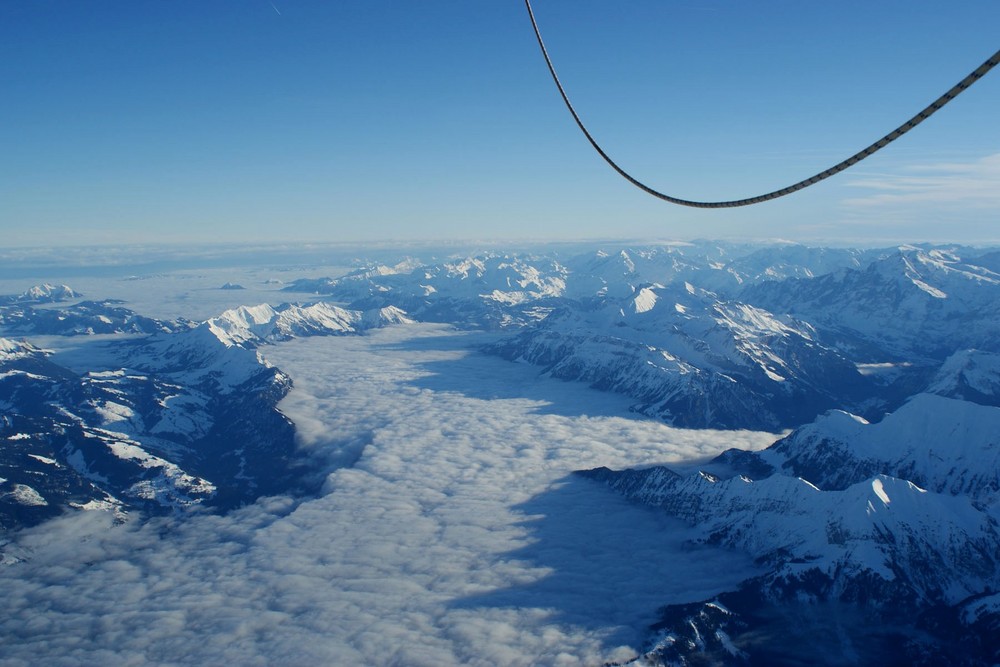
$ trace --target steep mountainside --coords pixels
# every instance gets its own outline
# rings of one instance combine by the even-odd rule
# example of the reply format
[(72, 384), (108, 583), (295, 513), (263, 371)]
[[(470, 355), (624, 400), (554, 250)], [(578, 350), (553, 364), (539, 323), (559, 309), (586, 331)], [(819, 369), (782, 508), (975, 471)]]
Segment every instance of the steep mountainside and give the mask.
[(167, 322), (139, 315), (124, 307), (116, 300), (86, 301), (63, 307), (37, 307), (20, 304), (0, 306), (0, 329), (8, 335), (61, 335), (65, 336), (80, 335), (129, 333), (134, 334), (145, 334), (183, 330), (190, 325), (186, 322)]
[(637, 410), (681, 426), (700, 427), (776, 429), (809, 420), (820, 411), (836, 405), (853, 405), (866, 395), (870, 382), (851, 363), (836, 351), (817, 342), (810, 326), (788, 317), (780, 317), (746, 304), (723, 301), (716, 295), (686, 283), (680, 286), (646, 285), (628, 298), (593, 309), (568, 307), (551, 315), (543, 323), (493, 345), (490, 351), (508, 359), (535, 363), (556, 378), (585, 381), (600, 389), (620, 392), (638, 400)]
[(996, 407), (1000, 407), (1000, 354), (984, 352), (979, 350), (959, 350), (946, 360), (935, 375), (926, 391), (930, 393)]
[(944, 359), (958, 349), (970, 347), (997, 352), (1000, 339), (1000, 274), (945, 249), (927, 249), (905, 246), (862, 269), (848, 269), (814, 278), (767, 282), (747, 287), (739, 296), (742, 300), (775, 313), (793, 315), (815, 326), (826, 342), (857, 351), (858, 361), (882, 361), (892, 358), (911, 360), (922, 357)]
[[(95, 370), (79, 375), (48, 360), (45, 352), (26, 343), (7, 342), (4, 347), (21, 346), (18, 354), (0, 361), (0, 436), (5, 444), (0, 450), (0, 490), (0, 523), (4, 528), (35, 523), (70, 509), (112, 509), (121, 513), (132, 507), (153, 513), (202, 504), (228, 507), (289, 485), (288, 463), (293, 448), (291, 424), (273, 409), (290, 385), (287, 377), (261, 363), (254, 352), (240, 350), (254, 358), (239, 360), (200, 341), (202, 351), (195, 357), (205, 365), (171, 373), (172, 360), (154, 357), (155, 344), (122, 346), (123, 355), (133, 363), (111, 370)], [(225, 368), (224, 381), (212, 374), (212, 368)], [(195, 336), (197, 332), (184, 332), (173, 337)]]
[[(31, 525), (73, 509), (106, 509), (122, 514), (134, 509), (155, 513), (197, 506), (228, 509), (265, 495), (293, 491), (300, 482), (292, 425), (275, 407), (291, 386), (290, 379), (263, 359), (255, 347), (298, 336), (356, 334), (373, 327), (409, 321), (403, 312), (390, 308), (370, 312), (348, 311), (322, 304), (240, 307), (193, 327), (122, 340), (103, 344), (102, 365), (79, 373), (52, 362), (49, 353), (26, 342), (0, 338), (0, 506), (0, 529)], [(23, 325), (37, 331), (51, 311), (26, 312)]]
[[(717, 600), (666, 609), (644, 664), (692, 664), (698, 660), (761, 664), (815, 653), (817, 646), (826, 646), (832, 665), (842, 661), (867, 663), (890, 656), (908, 663), (988, 664), (1000, 654), (1000, 640), (981, 629), (1000, 627), (1000, 608), (986, 597), (1000, 588), (1000, 408), (922, 393), (877, 424), (836, 410), (797, 430), (760, 453), (727, 451), (697, 474), (682, 475), (663, 467), (615, 472), (602, 468), (580, 473), (605, 482), (634, 501), (655, 506), (698, 527), (703, 540), (744, 550), (768, 571)], [(783, 655), (774, 642), (760, 642), (761, 635), (774, 631), (777, 616), (790, 613), (794, 607), (805, 620), (787, 641), (796, 647)], [(820, 615), (835, 608), (836, 615), (822, 624)], [(831, 631), (844, 635), (831, 645), (827, 638)], [(691, 630), (701, 637), (714, 637), (713, 641), (696, 641)], [(877, 623), (871, 632), (861, 630), (868, 623)]]

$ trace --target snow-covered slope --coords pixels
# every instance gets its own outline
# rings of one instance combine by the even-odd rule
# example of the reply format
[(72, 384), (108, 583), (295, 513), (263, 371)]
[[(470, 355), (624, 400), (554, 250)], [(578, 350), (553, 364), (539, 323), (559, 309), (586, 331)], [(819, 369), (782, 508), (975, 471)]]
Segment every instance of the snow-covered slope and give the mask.
[[(31, 525), (71, 508), (166, 511), (198, 504), (229, 509), (266, 494), (286, 492), (296, 481), (293, 425), (275, 407), (292, 385), (289, 377), (263, 359), (257, 347), (298, 336), (357, 334), (371, 328), (411, 321), (393, 306), (362, 313), (320, 303), (307, 306), (243, 306), (195, 326), (161, 327), (151, 336), (100, 343), (99, 365), (77, 373), (51, 362), (45, 352), (27, 343), (0, 337), (0, 443), (0, 527)], [(131, 321), (145, 321), (121, 308)], [(39, 310), (34, 313), (63, 313), (67, 310)]]
[(34, 524), (73, 508), (121, 511), (127, 505), (157, 510), (194, 505), (213, 498), (216, 490), (212, 483), (149, 451), (160, 442), (141, 443), (129, 434), (142, 431), (141, 420), (151, 418), (155, 412), (147, 405), (167, 398), (171, 389), (144, 376), (99, 374), (80, 376), (48, 360), (47, 353), (29, 344), (0, 340), (0, 433), (0, 528)]
[(973, 402), (985, 405), (1000, 407), (1000, 354), (974, 350), (960, 350), (944, 361), (925, 392)]
[[(730, 608), (721, 614), (707, 608), (714, 603), (665, 609), (660, 632), (652, 639), (643, 664), (672, 664), (727, 654), (767, 662), (782, 653), (775, 645), (753, 639), (774, 630), (775, 616), (790, 613), (788, 607), (808, 603), (802, 617), (820, 616), (824, 605), (837, 605), (835, 625), (848, 624), (850, 637), (831, 647), (838, 660), (869, 662), (895, 641), (899, 660), (933, 662), (952, 658), (958, 664), (978, 664), (1000, 649), (1000, 644), (981, 635), (980, 629), (1000, 627), (1000, 610), (983, 598), (1000, 587), (1000, 408), (922, 393), (874, 425), (842, 411), (832, 411), (759, 453), (730, 450), (695, 474), (682, 475), (663, 467), (615, 472), (601, 468), (580, 473), (605, 482), (630, 499), (659, 508), (698, 527), (704, 542), (724, 544), (750, 553), (766, 571), (720, 599)], [(806, 657), (829, 642), (806, 625), (793, 652)], [(882, 619), (875, 643), (866, 644), (861, 626)], [(716, 639), (698, 642), (707, 633)]]
[(351, 334), (392, 324), (403, 324), (411, 322), (404, 312), (392, 306), (368, 311), (346, 310), (330, 304), (321, 302), (305, 306), (286, 304), (276, 307), (265, 304), (254, 306), (245, 306), (226, 311), (219, 316), (208, 320), (206, 324), (210, 331), (222, 341), (230, 345), (255, 345), (267, 342), (275, 342), (303, 336)]
[(10, 296), (5, 298), (8, 302), (25, 304), (34, 303), (51, 303), (74, 300), (82, 298), (81, 294), (64, 284), (54, 285), (47, 283), (43, 283), (29, 288), (21, 294), (14, 296)]
[(25, 341), (18, 341), (0, 337), (0, 362), (5, 362), (23, 358), (30, 357), (40, 352), (36, 347)]
[(872, 424), (841, 411), (834, 411), (799, 429), (773, 446), (764, 459), (825, 489), (840, 489), (876, 474), (883, 473), (905, 478), (928, 490), (944, 493), (966, 495), (979, 502), (994, 503), (1000, 490), (1000, 408), (921, 393), (877, 423)]
[(1000, 585), (1000, 535), (995, 521), (974, 506), (968, 497), (928, 492), (905, 480), (880, 474), (841, 490), (824, 491), (802, 479), (778, 474), (758, 481), (738, 476), (723, 481), (705, 473), (683, 478), (657, 469), (616, 473), (601, 468), (586, 474), (605, 481), (634, 500), (659, 507), (699, 527), (705, 540), (745, 550), (771, 569), (768, 577), (777, 594), (794, 587), (798, 593), (853, 602), (871, 595), (870, 604), (940, 602), (951, 604)]
[(815, 278), (760, 283), (741, 291), (741, 299), (775, 313), (787, 313), (808, 321), (834, 342), (856, 348), (859, 353), (873, 358), (859, 360), (884, 361), (876, 353), (890, 354), (905, 359), (928, 357), (943, 359), (958, 349), (973, 348), (996, 351), (1000, 341), (1000, 274), (976, 264), (974, 259), (966, 261), (953, 251), (903, 246), (889, 256), (871, 263), (865, 269), (847, 269)]
[(716, 295), (686, 283), (679, 286), (646, 285), (630, 297), (595, 309), (566, 306), (537, 326), (492, 346), (489, 350), (506, 358), (539, 365), (556, 378), (587, 381), (596, 387), (625, 394), (640, 401), (636, 409), (683, 426), (773, 429), (809, 420), (820, 410), (856, 400), (867, 383), (850, 361), (815, 341), (810, 326), (787, 317), (781, 318), (746, 304), (720, 300)]
[(122, 306), (116, 300), (99, 301), (85, 301), (65, 307), (36, 307), (20, 304), (0, 306), (0, 328), (9, 335), (82, 335), (127, 333), (132, 334), (145, 334), (183, 330), (190, 325), (186, 322), (168, 322), (142, 316)]

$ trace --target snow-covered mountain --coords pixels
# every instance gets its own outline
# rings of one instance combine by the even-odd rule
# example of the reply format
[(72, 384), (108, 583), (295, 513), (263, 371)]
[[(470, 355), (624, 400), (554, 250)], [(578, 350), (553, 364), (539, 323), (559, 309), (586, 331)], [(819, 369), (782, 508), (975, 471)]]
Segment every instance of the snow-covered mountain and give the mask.
[(820, 331), (826, 341), (856, 351), (859, 361), (884, 361), (891, 358), (911, 360), (926, 357), (944, 359), (958, 349), (969, 348), (997, 351), (1000, 339), (1000, 273), (976, 263), (977, 258), (966, 260), (951, 250), (905, 246), (864, 268), (843, 270), (817, 277), (766, 282), (747, 287), (739, 294), (742, 300), (775, 313), (789, 314), (809, 322)]
[[(972, 664), (1000, 650), (1000, 641), (977, 639), (977, 628), (1000, 624), (997, 606), (972, 603), (1000, 587), (1000, 408), (922, 393), (876, 424), (840, 411), (830, 412), (757, 454), (730, 450), (695, 474), (682, 475), (663, 467), (615, 472), (601, 468), (580, 473), (605, 482), (630, 499), (659, 508), (698, 527), (704, 542), (722, 544), (748, 552), (766, 572), (719, 600), (725, 614), (700, 606), (665, 609), (661, 631), (651, 642), (646, 664), (680, 664), (700, 653), (751, 659), (754, 633), (762, 632), (766, 623), (758, 611), (810, 601), (813, 607), (834, 604), (854, 619), (884, 614), (903, 643), (900, 655), (908, 661), (936, 656), (948, 632), (968, 640), (957, 655), (961, 664)], [(692, 625), (715, 635), (717, 641), (699, 644), (689, 636)], [(838, 650), (871, 661), (873, 647), (842, 646)]]
[(812, 247), (791, 243), (762, 245), (698, 241), (691, 243), (604, 250), (567, 259), (566, 264), (570, 271), (567, 281), (569, 295), (579, 298), (593, 296), (626, 297), (646, 283), (672, 284), (688, 282), (734, 300), (745, 286), (794, 278), (809, 278), (848, 268), (860, 268), (881, 255), (883, 251)]
[(544, 317), (552, 308), (550, 301), (559, 299), (565, 291), (566, 269), (555, 258), (497, 253), (486, 253), (459, 260), (418, 266), (409, 260), (393, 267), (381, 265), (364, 267), (339, 278), (308, 279), (295, 281), (284, 289), (291, 292), (318, 294), (350, 304), (350, 308), (366, 310), (394, 307), (404, 310), (417, 320), (452, 323), (462, 326), (480, 326), (490, 328), (504, 328), (521, 325)]
[(557, 252), (546, 254), (489, 252), (441, 262), (423, 263), (411, 258), (395, 265), (375, 264), (364, 266), (337, 278), (299, 279), (286, 286), (286, 291), (325, 296), (364, 309), (391, 305), (404, 309), (417, 319), (507, 329), (537, 322), (566, 300), (588, 302), (628, 298), (645, 284), (681, 284), (688, 282), (730, 298), (746, 285), (796, 276), (813, 276), (841, 268), (854, 268), (878, 254), (874, 251), (840, 250), (785, 244), (770, 246), (700, 241), (635, 247), (610, 247), (568, 256)]
[(997, 505), (1000, 494), (1000, 408), (927, 394), (919, 394), (879, 422), (871, 424), (860, 418), (841, 411), (834, 411), (799, 429), (774, 445), (764, 458), (766, 462), (792, 474), (805, 478), (825, 489), (841, 489), (881, 472), (910, 480), (922, 488), (941, 493), (962, 495), (985, 505)]
[(142, 316), (121, 305), (120, 301), (106, 300), (102, 301), (86, 301), (63, 307), (36, 307), (20, 304), (0, 306), (0, 329), (8, 335), (80, 335), (129, 333), (136, 334), (177, 331), (188, 327), (190, 322), (168, 322)]
[(754, 306), (722, 300), (715, 294), (686, 283), (672, 286), (646, 285), (630, 296), (595, 308), (567, 307), (556, 312), (540, 324), (488, 348), (504, 358), (536, 364), (554, 377), (588, 382), (594, 387), (625, 394), (639, 401), (635, 409), (678, 425), (696, 427), (777, 429), (809, 420), (818, 412), (836, 405), (854, 404), (864, 395), (870, 383), (849, 360), (815, 340), (815, 333), (809, 325), (789, 317), (778, 317)]
[(707, 541), (745, 550), (770, 571), (767, 578), (774, 595), (784, 596), (793, 588), (796, 594), (878, 605), (942, 603), (954, 605), (974, 594), (1000, 586), (1000, 535), (996, 521), (975, 506), (968, 496), (929, 492), (908, 481), (880, 474), (840, 490), (823, 490), (801, 478), (779, 474), (755, 481), (741, 475), (724, 480), (705, 473), (682, 477), (662, 468), (616, 473), (601, 469), (586, 474), (603, 480), (632, 499), (662, 508), (672, 515), (697, 525)]
[[(828, 408), (839, 407), (876, 419), (924, 387), (946, 357), (971, 346), (994, 351), (1000, 338), (1000, 275), (975, 263), (991, 257), (961, 248), (927, 248), (907, 246), (890, 251), (829, 250), (785, 245), (745, 252), (721, 262), (697, 257), (691, 248), (607, 253), (567, 261), (566, 296), (552, 314), (491, 348), (503, 357), (536, 364), (555, 377), (581, 381), (637, 399), (636, 409), (679, 425), (776, 429), (805, 423)], [(635, 284), (636, 277), (655, 273), (668, 280), (664, 283)], [(705, 284), (722, 285), (720, 291), (707, 291)]]
[(811, 247), (799, 244), (787, 243), (760, 248), (748, 254), (733, 259), (726, 264), (726, 271), (735, 277), (740, 286), (757, 284), (762, 282), (779, 281), (794, 278), (812, 278), (847, 269), (859, 270), (886, 253), (880, 249), (868, 250), (848, 248)]
[(46, 352), (26, 343), (0, 339), (0, 421), (0, 528), (34, 524), (73, 508), (122, 511), (126, 505), (155, 510), (198, 504), (215, 496), (215, 485), (152, 452), (157, 443), (140, 443), (132, 434), (142, 430), (138, 422), (156, 412), (152, 406), (167, 402), (176, 388), (140, 375), (125, 373), (89, 373), (81, 376), (48, 360)]
[[(25, 342), (0, 337), (0, 528), (35, 524), (70, 509), (103, 509), (123, 513), (134, 507), (149, 512), (173, 511), (194, 505), (227, 509), (264, 495), (287, 492), (298, 483), (293, 425), (275, 407), (292, 385), (289, 377), (263, 359), (257, 347), (298, 336), (356, 334), (371, 328), (410, 321), (394, 307), (367, 312), (349, 311), (321, 303), (308, 306), (257, 306), (236, 308), (199, 325), (103, 343), (100, 365), (79, 373), (52, 362), (47, 352)], [(22, 322), (30, 330), (37, 330), (47, 311), (31, 311)]]
[(931, 393), (981, 404), (1000, 407), (1000, 354), (986, 352), (979, 350), (958, 350), (942, 364), (926, 391)]
[(0, 302), (5, 301), (9, 303), (31, 304), (52, 303), (82, 299), (81, 294), (64, 284), (56, 285), (44, 283), (29, 288), (19, 295), (0, 297)]
[(393, 324), (404, 324), (412, 322), (403, 311), (392, 306), (366, 311), (346, 310), (323, 301), (305, 306), (283, 304), (275, 308), (267, 304), (249, 307), (245, 306), (226, 311), (219, 316), (208, 320), (204, 325), (220, 340), (231, 345), (256, 345), (281, 341), (303, 336), (350, 334)]
[[(713, 285), (735, 283), (735, 279), (724, 270), (724, 264), (720, 260), (726, 254), (724, 249), (683, 244), (661, 246), (613, 249), (600, 249), (594, 252), (573, 257), (567, 260), (567, 295), (580, 300), (596, 299), (618, 299), (630, 297), (643, 285), (682, 283), (699, 275), (698, 285), (709, 283)], [(706, 279), (704, 274), (712, 274), (712, 279)]]

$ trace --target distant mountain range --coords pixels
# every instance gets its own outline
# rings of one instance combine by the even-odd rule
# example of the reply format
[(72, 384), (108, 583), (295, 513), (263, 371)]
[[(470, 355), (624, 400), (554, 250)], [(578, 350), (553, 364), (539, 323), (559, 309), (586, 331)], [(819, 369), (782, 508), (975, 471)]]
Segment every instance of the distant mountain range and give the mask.
[(556, 378), (581, 381), (635, 398), (635, 410), (684, 427), (779, 429), (803, 424), (829, 408), (843, 408), (872, 419), (896, 407), (930, 378), (947, 357), (963, 349), (1000, 350), (1000, 253), (958, 246), (912, 246), (867, 250), (812, 248), (794, 244), (759, 245), (700, 242), (602, 251), (567, 257), (490, 253), (427, 265), (411, 259), (399, 264), (366, 266), (342, 277), (296, 280), (283, 289), (328, 297), (362, 310), (395, 306), (415, 319), (510, 331), (517, 335), (499, 342), (488, 350), (505, 358), (532, 363)]

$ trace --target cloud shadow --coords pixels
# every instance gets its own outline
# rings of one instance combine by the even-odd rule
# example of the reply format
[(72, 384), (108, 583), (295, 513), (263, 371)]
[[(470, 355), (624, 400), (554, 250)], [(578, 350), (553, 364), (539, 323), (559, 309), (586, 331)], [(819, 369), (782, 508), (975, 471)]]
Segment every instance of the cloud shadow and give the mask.
[(607, 650), (626, 645), (639, 649), (650, 625), (657, 620), (657, 612), (663, 605), (699, 601), (736, 587), (739, 582), (756, 573), (747, 557), (734, 551), (692, 544), (693, 531), (689, 526), (653, 508), (629, 502), (600, 483), (571, 474), (556, 481), (547, 490), (513, 508), (526, 516), (521, 524), (528, 532), (529, 544), (503, 554), (502, 559), (520, 561), (548, 572), (538, 579), (451, 601), (452, 608), (548, 609), (553, 614), (552, 621), (584, 628), (599, 637)]
[(633, 400), (623, 395), (596, 390), (581, 382), (570, 382), (545, 376), (537, 366), (513, 362), (488, 354), (481, 349), (484, 345), (501, 337), (497, 334), (474, 332), (457, 335), (451, 330), (445, 334), (410, 338), (402, 342), (373, 344), (374, 350), (417, 352), (425, 353), (414, 357), (413, 365), (425, 373), (420, 377), (406, 383), (413, 387), (438, 392), (454, 393), (480, 400), (526, 400), (535, 403), (530, 412), (563, 416), (617, 417), (641, 420), (651, 419), (630, 410)]

